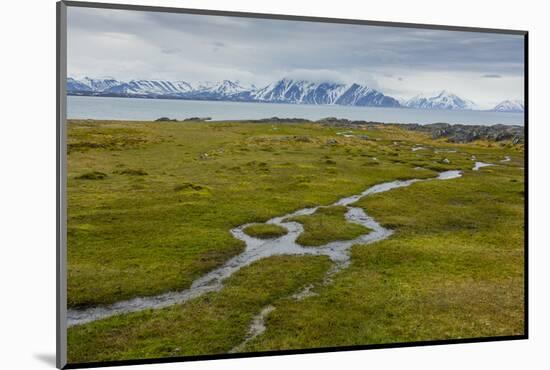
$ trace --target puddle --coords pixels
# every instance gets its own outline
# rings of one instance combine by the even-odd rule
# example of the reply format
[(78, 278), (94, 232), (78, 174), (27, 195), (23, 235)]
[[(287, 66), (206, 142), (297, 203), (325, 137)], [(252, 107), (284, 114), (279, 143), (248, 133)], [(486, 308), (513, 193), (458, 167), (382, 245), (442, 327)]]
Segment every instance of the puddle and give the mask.
[(494, 164), (487, 163), (481, 162), (477, 161), (479, 162), (475, 162), (475, 164), (473, 168), (473, 171), (477, 171), (481, 168), (490, 166), (494, 166)]

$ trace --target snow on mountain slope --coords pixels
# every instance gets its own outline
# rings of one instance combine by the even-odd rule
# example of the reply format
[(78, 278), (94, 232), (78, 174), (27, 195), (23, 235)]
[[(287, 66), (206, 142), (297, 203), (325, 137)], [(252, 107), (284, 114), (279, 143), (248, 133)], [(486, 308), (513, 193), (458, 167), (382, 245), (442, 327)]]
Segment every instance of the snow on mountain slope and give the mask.
[(83, 93), (92, 92), (93, 90), (91, 87), (77, 79), (68, 76), (67, 81), (67, 92), (70, 93)]
[(113, 78), (96, 79), (87, 77), (85, 77), (79, 82), (81, 82), (89, 87), (92, 91), (101, 92), (108, 90), (110, 88), (121, 84), (121, 82)]
[(244, 87), (237, 82), (226, 80), (219, 82), (206, 82), (200, 83), (198, 87), (194, 91), (195, 94), (201, 94), (205, 96), (211, 96), (218, 99), (224, 97), (229, 97), (243, 92), (250, 91), (253, 87)]
[(419, 95), (412, 98), (406, 101), (405, 106), (410, 108), (427, 109), (458, 110), (469, 110), (478, 109), (477, 105), (473, 102), (469, 100), (461, 98), (454, 94), (443, 90), (438, 94), (433, 96)]
[(400, 103), (395, 99), (385, 95), (378, 91), (368, 87), (359, 85), (354, 83), (336, 100), (336, 104), (344, 105), (365, 106), (394, 107), (399, 107)]
[(308, 81), (300, 80), (283, 79), (258, 90), (252, 94), (254, 99), (261, 101), (306, 104), (332, 104), (362, 106), (391, 106), (398, 107), (399, 103), (395, 99), (388, 97), (381, 93), (371, 88), (357, 84), (347, 85), (328, 82), (316, 83)]
[(496, 105), (492, 110), (492, 111), (501, 112), (524, 112), (524, 105), (523, 101), (519, 100), (506, 100)]
[(311, 91), (315, 88), (315, 84), (311, 82), (303, 81), (298, 80), (298, 81), (287, 79), (282, 79), (282, 80), (272, 83), (252, 94), (253, 98), (260, 101), (292, 103), (304, 103), (304, 97), (311, 94)]
[(169, 96), (173, 95), (176, 96), (188, 93), (193, 90), (193, 89), (189, 83), (182, 81), (177, 81), (173, 82), (164, 80), (132, 80), (132, 81), (113, 86), (104, 92), (108, 94), (134, 95), (141, 96), (161, 96), (165, 95)]

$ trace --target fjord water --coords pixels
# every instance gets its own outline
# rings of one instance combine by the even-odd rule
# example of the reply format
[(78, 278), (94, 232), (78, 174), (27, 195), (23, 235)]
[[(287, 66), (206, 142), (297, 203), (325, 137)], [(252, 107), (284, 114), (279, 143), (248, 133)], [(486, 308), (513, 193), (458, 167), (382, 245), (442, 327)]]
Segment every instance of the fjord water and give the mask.
[(315, 120), (327, 117), (332, 117), (388, 123), (414, 123), (427, 124), (441, 122), (453, 124), (464, 124), (491, 125), (495, 124), (516, 125), (524, 125), (524, 113), (508, 113), (481, 111), (433, 110), (402, 108), (384, 108), (329, 105), (320, 105), (234, 102), (128, 98), (72, 96), (68, 96), (67, 107), (67, 118), (72, 119), (139, 120), (150, 121), (162, 117), (174, 118), (179, 120), (192, 117), (209, 117), (213, 120), (237, 120), (260, 119), (273, 117), (286, 118), (301, 118)]

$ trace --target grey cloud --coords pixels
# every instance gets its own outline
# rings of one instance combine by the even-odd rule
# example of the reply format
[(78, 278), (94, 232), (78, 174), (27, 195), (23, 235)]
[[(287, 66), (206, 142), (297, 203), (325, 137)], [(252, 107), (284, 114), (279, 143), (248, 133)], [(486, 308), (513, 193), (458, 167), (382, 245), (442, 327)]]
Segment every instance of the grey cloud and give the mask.
[[(211, 80), (222, 78), (249, 79), (249, 83), (261, 84), (286, 75), (310, 75), (320, 79), (325, 71), (326, 78), (344, 80), (361, 79), (376, 84), (376, 76), (393, 75), (395, 81), (410, 81), (410, 75), (427, 73), (470, 74), (478, 78), (492, 76), (522, 77), (524, 64), (523, 41), (522, 36), (465, 32), (338, 24), (230, 17), (81, 8), (69, 8), (69, 70), (90, 75), (122, 74), (117, 78), (165, 78)], [(163, 54), (163, 58), (158, 58), (159, 49)]]
[(485, 74), (481, 76), (484, 78), (502, 78), (502, 75), (496, 74)]
[(177, 48), (170, 48), (168, 49), (162, 49), (161, 52), (165, 54), (174, 54), (181, 53), (182, 51), (181, 49)]

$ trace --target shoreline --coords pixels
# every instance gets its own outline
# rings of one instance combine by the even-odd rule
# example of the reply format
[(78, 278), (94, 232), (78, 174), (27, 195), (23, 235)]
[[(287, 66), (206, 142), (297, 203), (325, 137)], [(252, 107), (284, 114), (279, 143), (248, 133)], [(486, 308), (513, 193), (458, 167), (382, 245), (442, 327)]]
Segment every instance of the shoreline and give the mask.
[(317, 124), (329, 127), (351, 130), (355, 129), (364, 130), (372, 129), (378, 126), (397, 127), (405, 130), (422, 132), (428, 134), (434, 139), (444, 138), (453, 143), (467, 143), (479, 140), (486, 140), (496, 142), (510, 141), (513, 145), (525, 143), (525, 127), (521, 125), (509, 125), (503, 124), (485, 125), (453, 124), (444, 122), (427, 124), (411, 123), (387, 123), (374, 121), (354, 120), (332, 117), (328, 117), (317, 120), (311, 120), (303, 118), (283, 118), (275, 117), (259, 119), (241, 120), (213, 120), (209, 117), (191, 117), (180, 120), (167, 117), (161, 117), (154, 120), (130, 120), (116, 119), (112, 120), (96, 119), (84, 119), (68, 118), (68, 122), (82, 121), (89, 122), (117, 122), (162, 123), (201, 123), (224, 124), (228, 123), (245, 124)]
[(140, 120), (152, 120), (165, 116), (181, 119), (192, 117), (210, 117), (215, 121), (238, 120), (258, 120), (271, 117), (290, 118), (302, 118), (314, 121), (329, 117), (345, 118), (351, 120), (360, 120), (392, 123), (409, 124), (413, 123), (426, 124), (441, 122), (456, 124), (463, 124), (492, 125), (496, 124), (517, 125), (525, 125), (525, 115), (521, 113), (496, 112), (485, 110), (461, 110), (398, 108), (370, 106), (351, 106), (331, 104), (308, 104), (265, 102), (249, 102), (214, 100), (195, 100), (158, 98), (154, 99), (147, 98), (121, 97), (76, 96), (70, 95), (68, 99), (68, 117), (77, 118)]

